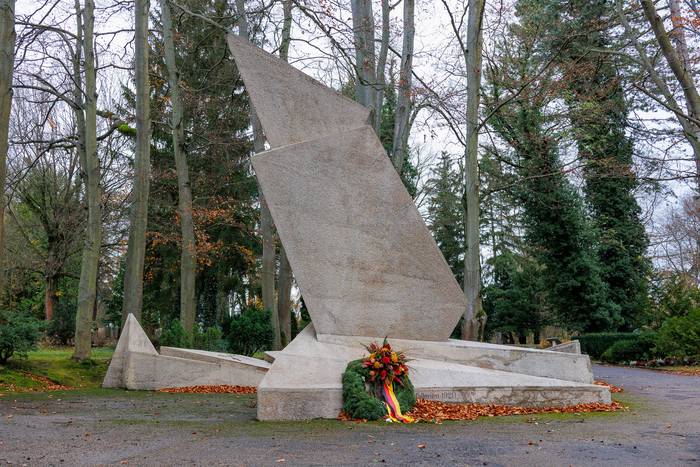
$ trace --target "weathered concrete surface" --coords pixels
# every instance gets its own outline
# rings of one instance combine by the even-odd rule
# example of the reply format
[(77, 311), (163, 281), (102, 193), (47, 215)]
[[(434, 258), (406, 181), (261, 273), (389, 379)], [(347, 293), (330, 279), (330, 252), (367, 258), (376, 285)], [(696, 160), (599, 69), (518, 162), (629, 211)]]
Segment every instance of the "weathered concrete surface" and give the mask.
[(319, 333), (354, 336), (367, 336), (442, 341), (448, 338), (466, 306), (465, 297), (373, 130), (365, 126), (314, 140), (287, 146), (254, 156), (252, 162), (281, 239), (315, 327)]
[(232, 54), (270, 145), (273, 148), (317, 138), (324, 135), (359, 127), (370, 123), (370, 110), (315, 80), (276, 57), (253, 45), (247, 40), (236, 35), (230, 34), (226, 37)]
[(575, 354), (581, 354), (581, 348), (579, 340), (574, 340), (551, 346), (546, 350), (558, 352), (570, 353)]
[(164, 388), (203, 385), (228, 385), (257, 386), (263, 378), (270, 366), (268, 362), (244, 356), (216, 352), (166, 347), (161, 348), (162, 354), (158, 353), (133, 315), (129, 314), (103, 383), (104, 388), (125, 388), (135, 390), (152, 390)]
[(114, 352), (107, 372), (103, 382), (103, 387), (108, 388), (114, 388), (125, 387), (124, 376), (129, 352), (138, 352), (147, 355), (158, 355), (156, 350), (138, 322), (134, 315), (130, 313), (124, 325), (121, 335)]
[[(395, 348), (407, 351), (401, 344), (412, 345), (408, 351), (411, 379), (420, 397), (449, 402), (469, 402), (524, 406), (557, 406), (596, 402), (610, 402), (610, 393), (606, 388), (576, 381), (523, 374), (520, 370), (530, 368), (535, 371), (547, 371), (554, 372), (558, 369), (565, 374), (577, 365), (572, 363), (576, 357), (586, 364), (580, 366), (584, 374), (574, 376), (586, 381), (592, 381), (588, 357), (537, 350), (473, 343), (475, 348), (454, 346), (452, 341), (440, 343), (392, 340)], [(362, 344), (370, 341), (341, 336), (333, 341), (324, 336), (324, 341), (317, 340), (313, 328), (310, 324), (281, 352), (275, 352), (273, 366), (258, 387), (257, 413), (260, 420), (299, 420), (315, 418), (335, 418), (342, 407), (342, 388), (341, 377), (349, 361), (360, 358), (367, 353)], [(477, 361), (469, 360), (470, 351), (478, 362), (505, 366), (514, 365), (519, 371), (506, 371), (476, 366)], [(461, 350), (466, 350), (464, 362), (457, 361)], [(488, 357), (483, 347), (494, 347)]]
[[(413, 358), (425, 358), (457, 363), (483, 368), (583, 383), (592, 383), (593, 379), (589, 356), (563, 352), (552, 352), (548, 349), (545, 350), (452, 339), (441, 342), (427, 342), (392, 338), (391, 345)], [(323, 343), (352, 346), (377, 340), (371, 337), (352, 337), (317, 334), (317, 339)]]

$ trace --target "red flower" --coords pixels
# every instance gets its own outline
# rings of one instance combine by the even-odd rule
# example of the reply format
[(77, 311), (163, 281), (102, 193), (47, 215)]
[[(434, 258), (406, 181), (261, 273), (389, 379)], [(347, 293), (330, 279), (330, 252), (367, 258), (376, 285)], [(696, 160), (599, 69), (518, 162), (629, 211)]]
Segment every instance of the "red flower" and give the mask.
[(385, 379), (387, 375), (387, 374), (386, 370), (382, 370), (380, 374), (381, 379)]
[(386, 364), (392, 363), (391, 362), (391, 361), (389, 357), (388, 356), (384, 356), (382, 359), (382, 362)]

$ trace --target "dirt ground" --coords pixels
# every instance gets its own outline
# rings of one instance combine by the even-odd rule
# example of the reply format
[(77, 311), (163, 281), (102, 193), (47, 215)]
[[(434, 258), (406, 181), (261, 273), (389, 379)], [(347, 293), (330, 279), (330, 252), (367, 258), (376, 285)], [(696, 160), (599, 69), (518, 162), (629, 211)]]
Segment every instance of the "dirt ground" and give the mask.
[(254, 396), (177, 394), (96, 390), (0, 396), (0, 465), (232, 465), (473, 465), (512, 466), (619, 465), (700, 465), (700, 378), (640, 369), (596, 366), (595, 376), (626, 389), (618, 399), (630, 407), (626, 412), (577, 415), (549, 415), (488, 418), (470, 422), (447, 422), (443, 424), (389, 425), (382, 423), (359, 424), (350, 422), (324, 421), (269, 423), (255, 421)]

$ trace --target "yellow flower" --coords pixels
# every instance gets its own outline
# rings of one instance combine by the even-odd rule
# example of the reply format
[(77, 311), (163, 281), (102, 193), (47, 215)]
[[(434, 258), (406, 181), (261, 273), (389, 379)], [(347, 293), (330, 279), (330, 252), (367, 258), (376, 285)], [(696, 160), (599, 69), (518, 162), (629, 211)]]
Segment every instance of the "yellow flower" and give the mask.
[(398, 362), (398, 355), (394, 352), (392, 352), (391, 357), (392, 362)]
[(381, 364), (379, 362), (375, 362), (373, 366), (377, 369), (381, 367)]

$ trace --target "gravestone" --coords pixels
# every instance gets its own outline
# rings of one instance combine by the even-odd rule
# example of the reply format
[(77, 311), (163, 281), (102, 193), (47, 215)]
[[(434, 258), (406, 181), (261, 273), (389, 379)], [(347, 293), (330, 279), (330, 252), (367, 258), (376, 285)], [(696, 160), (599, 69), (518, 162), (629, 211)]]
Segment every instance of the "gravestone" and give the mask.
[(420, 397), (452, 401), (489, 402), (522, 405), (566, 405), (570, 403), (610, 401), (608, 389), (593, 385), (589, 358), (582, 355), (453, 340), (448, 339), (466, 306), (465, 297), (370, 125), (370, 111), (235, 35), (227, 36), (234, 59), (271, 148), (252, 157), (252, 164), (313, 323), (282, 351), (269, 353), (275, 361), (258, 388), (258, 419), (336, 418), (342, 404), (341, 375), (348, 362), (365, 354), (363, 345), (387, 337), (410, 358), (411, 378)]

